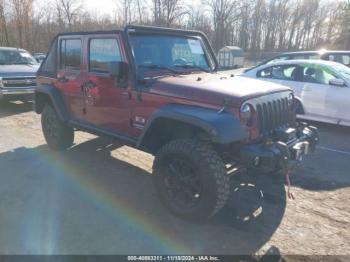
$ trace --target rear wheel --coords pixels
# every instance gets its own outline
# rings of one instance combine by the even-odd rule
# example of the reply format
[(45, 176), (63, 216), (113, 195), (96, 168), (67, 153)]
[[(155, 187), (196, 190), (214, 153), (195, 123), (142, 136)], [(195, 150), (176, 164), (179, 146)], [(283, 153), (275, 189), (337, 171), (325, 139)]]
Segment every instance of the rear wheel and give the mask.
[(201, 143), (193, 140), (180, 139), (171, 142), (160, 149), (155, 159), (153, 169), (155, 185), (156, 189), (161, 200), (168, 209), (177, 216), (187, 219), (205, 219), (213, 216), (225, 205), (230, 193), (230, 185), (228, 177), (222, 161), (218, 154), (214, 151), (210, 145)]
[(46, 104), (43, 110), (41, 118), (42, 128), (44, 136), (49, 147), (55, 150), (61, 150), (65, 149), (69, 147), (73, 144), (74, 138), (74, 130), (70, 127), (60, 120), (56, 112), (50, 104)]

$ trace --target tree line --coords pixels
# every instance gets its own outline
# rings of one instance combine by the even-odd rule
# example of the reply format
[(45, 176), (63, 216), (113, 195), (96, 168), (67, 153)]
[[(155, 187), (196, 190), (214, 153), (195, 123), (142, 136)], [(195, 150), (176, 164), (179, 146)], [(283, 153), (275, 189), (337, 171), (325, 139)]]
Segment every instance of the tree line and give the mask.
[(113, 15), (97, 15), (84, 9), (83, 0), (54, 0), (35, 9), (35, 1), (41, 0), (0, 0), (0, 46), (12, 46), (24, 48), (30, 51), (47, 51), (52, 39), (58, 32), (118, 29), (127, 24), (140, 24), (199, 30), (205, 32), (211, 41), (215, 50), (227, 45), (236, 45), (247, 51), (269, 51), (308, 50), (321, 48), (336, 49), (350, 49), (350, 0), (331, 1), (327, 0), (198, 0), (198, 3), (192, 3), (186, 0), (115, 0), (116, 9)]

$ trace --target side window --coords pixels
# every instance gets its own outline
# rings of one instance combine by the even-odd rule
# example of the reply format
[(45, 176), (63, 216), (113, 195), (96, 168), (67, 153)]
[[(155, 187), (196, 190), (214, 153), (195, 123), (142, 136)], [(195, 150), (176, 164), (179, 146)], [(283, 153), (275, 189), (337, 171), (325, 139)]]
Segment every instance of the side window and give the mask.
[(296, 81), (297, 66), (295, 65), (286, 65), (282, 66), (277, 66), (273, 67), (272, 74), (273, 78), (277, 79), (293, 81)]
[(311, 65), (307, 65), (303, 67), (303, 81), (305, 82), (321, 84), (329, 85), (329, 81), (336, 78), (336, 77), (328, 68), (317, 66)]
[(62, 39), (60, 43), (60, 68), (66, 70), (78, 70), (80, 69), (81, 61), (81, 55), (82, 43), (80, 39)]
[(343, 64), (348, 65), (350, 65), (350, 55), (343, 55), (342, 58)]
[(344, 64), (345, 65), (350, 65), (350, 55), (344, 54), (332, 54), (328, 56), (328, 60)]
[(258, 72), (257, 77), (264, 78), (269, 78), (282, 80), (286, 80), (293, 81), (297, 80), (296, 74), (297, 72), (297, 66), (295, 65), (280, 65), (278, 66), (273, 66), (262, 70)]
[(104, 73), (108, 73), (109, 69), (109, 63), (114, 62), (120, 62), (121, 58), (120, 51), (117, 39), (113, 38), (98, 38), (90, 40), (89, 49), (89, 71), (92, 72)]
[(58, 43), (57, 39), (54, 39), (51, 45), (50, 50), (41, 65), (39, 70), (38, 71), (38, 75), (40, 75), (50, 77), (57, 77), (57, 51), (58, 53), (57, 49)]
[(272, 71), (272, 67), (268, 67), (268, 68), (263, 69), (257, 72), (257, 77), (260, 78), (272, 78), (271, 71)]

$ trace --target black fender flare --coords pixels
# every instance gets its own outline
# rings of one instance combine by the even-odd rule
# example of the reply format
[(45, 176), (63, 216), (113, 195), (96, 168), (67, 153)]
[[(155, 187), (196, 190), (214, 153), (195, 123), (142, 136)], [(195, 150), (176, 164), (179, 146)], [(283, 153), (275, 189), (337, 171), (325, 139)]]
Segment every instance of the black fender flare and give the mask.
[(61, 93), (58, 89), (51, 85), (45, 85), (47, 84), (43, 85), (40, 85), (35, 88), (35, 106), (34, 108), (36, 113), (40, 114), (42, 111), (44, 106), (43, 101), (39, 101), (43, 94), (44, 95), (47, 96), (52, 105), (56, 111), (60, 119), (60, 120), (65, 122), (69, 121), (69, 113)]
[(137, 147), (141, 147), (146, 137), (148, 132), (150, 132), (152, 125), (158, 120), (163, 118), (165, 119), (169, 119), (191, 125), (200, 128), (209, 134), (212, 142), (220, 144), (225, 144), (239, 141), (248, 138), (248, 134), (242, 126), (239, 119), (231, 113), (224, 111), (220, 112), (212, 109), (195, 106), (176, 104), (171, 104), (169, 105), (165, 105), (153, 112), (143, 129), (143, 131), (137, 142)]

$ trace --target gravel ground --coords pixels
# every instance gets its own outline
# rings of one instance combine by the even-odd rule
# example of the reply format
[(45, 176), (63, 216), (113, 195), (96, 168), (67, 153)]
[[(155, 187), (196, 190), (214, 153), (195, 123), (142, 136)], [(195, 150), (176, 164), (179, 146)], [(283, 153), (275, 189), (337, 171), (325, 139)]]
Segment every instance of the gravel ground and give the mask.
[(18, 103), (2, 103), (0, 107), (0, 198), (0, 254), (181, 254), (261, 254), (270, 253), (286, 255), (294, 254), (307, 255), (350, 255), (350, 128), (319, 124), (321, 135), (321, 146), (313, 155), (306, 157), (301, 171), (292, 175), (294, 200), (287, 199), (282, 174), (271, 176), (258, 176), (251, 184), (234, 182), (235, 189), (227, 206), (216, 218), (202, 224), (183, 221), (172, 216), (164, 209), (155, 195), (151, 176), (152, 156), (110, 140), (102, 139), (85, 133), (77, 132), (74, 147), (63, 153), (52, 152), (47, 148), (41, 132), (40, 117), (31, 111), (31, 105)]

